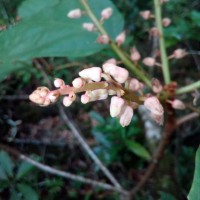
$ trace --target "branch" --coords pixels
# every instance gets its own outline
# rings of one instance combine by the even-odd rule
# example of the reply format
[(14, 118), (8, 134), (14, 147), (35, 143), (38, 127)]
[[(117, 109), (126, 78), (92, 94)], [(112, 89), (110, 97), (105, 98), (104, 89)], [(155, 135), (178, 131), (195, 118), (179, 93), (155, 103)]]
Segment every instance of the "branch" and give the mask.
[(154, 0), (155, 13), (156, 23), (159, 33), (159, 43), (161, 55), (162, 64), (162, 68), (164, 79), (166, 84), (169, 84), (171, 80), (170, 79), (170, 74), (168, 60), (166, 50), (164, 36), (162, 23), (161, 6), (161, 1), (159, 0)]
[(118, 182), (111, 173), (103, 164), (94, 153), (89, 146), (85, 141), (81, 135), (80, 131), (78, 129), (75, 125), (69, 118), (65, 113), (65, 112), (62, 106), (60, 104), (59, 106), (59, 110), (61, 117), (66, 124), (67, 125), (68, 125), (72, 132), (75, 138), (77, 139), (81, 146), (91, 158), (95, 163), (103, 172), (107, 177), (117, 188), (121, 188), (120, 184)]
[(162, 138), (156, 151), (153, 157), (152, 161), (147, 168), (145, 173), (141, 180), (139, 182), (130, 192), (131, 196), (133, 196), (143, 187), (155, 170), (158, 164), (161, 159), (168, 144), (171, 136), (176, 127), (175, 119), (171, 115), (169, 116), (164, 129)]
[[(111, 40), (110, 43), (110, 45), (113, 50), (119, 57), (129, 69), (131, 71), (141, 79), (147, 86), (151, 87), (151, 81), (149, 79), (142, 70), (135, 66), (132, 62), (127, 56), (116, 44), (116, 43)], [(87, 0), (81, 0), (81, 2), (83, 5), (88, 15), (91, 19), (92, 21), (95, 25), (101, 34), (105, 35), (109, 35), (100, 22), (96, 17), (94, 13), (92, 11), (89, 5), (88, 4)]]
[(125, 195), (129, 194), (128, 193), (120, 188), (113, 187), (112, 185), (105, 183), (86, 178), (66, 172), (56, 169), (44, 164), (38, 162), (34, 160), (19, 152), (12, 148), (2, 144), (0, 144), (0, 148), (1, 148), (20, 158), (22, 160), (28, 163), (45, 172), (58, 176), (80, 182), (91, 185), (93, 187), (99, 187), (103, 189), (108, 190), (116, 191)]
[(191, 113), (178, 119), (176, 122), (176, 126), (179, 126), (188, 121), (196, 118), (200, 116), (200, 114), (195, 112), (193, 113)]

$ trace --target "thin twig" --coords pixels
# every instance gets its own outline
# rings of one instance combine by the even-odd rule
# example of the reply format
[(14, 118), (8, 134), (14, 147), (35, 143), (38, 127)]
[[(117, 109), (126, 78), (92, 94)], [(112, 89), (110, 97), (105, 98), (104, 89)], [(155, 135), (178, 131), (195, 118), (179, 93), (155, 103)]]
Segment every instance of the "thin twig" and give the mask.
[(83, 137), (82, 137), (80, 132), (76, 126), (73, 122), (73, 121), (69, 119), (69, 118), (66, 114), (62, 106), (60, 104), (59, 106), (59, 110), (61, 117), (66, 124), (68, 125), (76, 139), (78, 140), (81, 145), (81, 146), (87, 153), (95, 163), (103, 172), (107, 177), (117, 188), (121, 188), (120, 184), (118, 182), (115, 178), (111, 173), (98, 158), (94, 153), (89, 146), (85, 141)]
[(56, 169), (44, 164), (38, 162), (20, 153), (14, 149), (5, 145), (1, 144), (0, 143), (0, 148), (5, 150), (18, 157), (22, 160), (28, 163), (45, 172), (47, 172), (54, 175), (80, 182), (91, 185), (93, 187), (99, 187), (103, 189), (115, 191), (119, 192), (123, 194), (127, 195), (127, 192), (123, 190), (118, 187), (113, 187), (112, 185), (105, 183), (97, 181), (95, 181), (91, 179), (76, 175), (66, 172)]
[(176, 127), (175, 119), (171, 116), (171, 119), (170, 116), (166, 123), (163, 133), (163, 135), (160, 142), (158, 147), (153, 157), (152, 161), (147, 168), (145, 173), (143, 177), (139, 182), (130, 192), (131, 196), (134, 196), (145, 184), (149, 179), (151, 175), (152, 175), (156, 168), (163, 155), (167, 145), (168, 145), (170, 138), (171, 134), (172, 134)]
[(196, 118), (200, 116), (200, 114), (195, 112), (193, 113), (191, 113), (178, 119), (176, 122), (176, 126), (179, 126), (186, 122)]

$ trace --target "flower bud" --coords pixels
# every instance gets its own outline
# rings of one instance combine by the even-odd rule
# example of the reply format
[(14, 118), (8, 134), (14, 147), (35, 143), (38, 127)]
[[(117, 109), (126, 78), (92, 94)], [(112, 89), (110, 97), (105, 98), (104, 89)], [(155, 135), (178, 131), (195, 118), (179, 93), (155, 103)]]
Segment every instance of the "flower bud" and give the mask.
[(59, 96), (60, 96), (58, 91), (50, 91), (47, 97), (51, 102), (52, 103), (56, 102), (57, 101)]
[(158, 79), (154, 78), (152, 80), (152, 89), (154, 93), (160, 93), (163, 89), (163, 87)]
[(100, 35), (99, 37), (98, 35), (97, 42), (97, 43), (102, 44), (108, 44), (110, 40), (109, 36), (107, 35)]
[(127, 83), (127, 88), (133, 91), (137, 91), (141, 89), (141, 84), (137, 79), (133, 78), (129, 79), (126, 83)]
[(107, 59), (109, 60), (105, 61), (104, 65), (106, 63), (110, 63), (116, 65), (117, 63), (116, 59), (114, 58), (110, 58), (112, 59)]
[(63, 105), (67, 107), (69, 107), (73, 102), (73, 101), (69, 96), (65, 96), (63, 99)]
[(101, 13), (102, 19), (103, 20), (109, 19), (112, 15), (113, 13), (113, 9), (110, 7), (103, 9)]
[(77, 9), (71, 10), (67, 15), (67, 17), (72, 18), (80, 18), (82, 16), (82, 12), (78, 7)]
[(147, 66), (152, 67), (156, 64), (156, 62), (155, 58), (149, 57), (145, 57), (147, 58), (144, 58), (142, 62), (143, 62), (143, 64)]
[(160, 125), (164, 124), (163, 123), (163, 121), (164, 111), (162, 106), (157, 98), (158, 97), (153, 97), (155, 96), (146, 98), (145, 102), (144, 100), (144, 105), (151, 113), (152, 118)]
[(72, 83), (73, 87), (77, 88), (81, 88), (85, 83), (85, 81), (81, 78), (77, 78), (75, 79), (74, 79)]
[(90, 102), (100, 100), (107, 99), (108, 95), (108, 91), (105, 89), (98, 89), (96, 90), (90, 91), (89, 93), (90, 101), (89, 99)]
[(133, 114), (133, 109), (129, 106), (126, 105), (124, 109), (123, 110), (123, 111), (120, 115), (120, 123), (122, 126), (123, 127), (127, 126), (131, 123), (131, 119), (132, 119), (134, 112)]
[(95, 81), (95, 82), (99, 82), (101, 79), (101, 75), (102, 71), (100, 67), (90, 67), (92, 68), (88, 68), (83, 70), (79, 72), (79, 76), (80, 76), (85, 79), (89, 79)]
[(81, 95), (81, 102), (84, 104), (88, 103), (90, 100), (90, 98), (87, 91), (85, 94)]
[(90, 32), (94, 31), (95, 29), (95, 25), (92, 23), (83, 23), (82, 26), (83, 28)]
[(174, 54), (172, 54), (175, 59), (180, 59), (184, 57), (186, 54), (187, 56), (187, 52), (183, 49), (177, 49), (172, 53)]
[(106, 63), (104, 64), (103, 65), (103, 71), (106, 73), (110, 74), (116, 81), (120, 83), (124, 83), (128, 78), (129, 74), (127, 70), (125, 69), (110, 63)]
[(115, 40), (118, 46), (119, 46), (125, 42), (126, 36), (125, 31), (124, 31), (118, 35)]
[(123, 107), (125, 102), (124, 99), (121, 98), (116, 96), (114, 96), (111, 98), (110, 109), (110, 113), (111, 117), (117, 117), (120, 113)]
[(147, 20), (151, 18), (151, 11), (149, 10), (145, 10), (147, 11), (142, 11), (141, 10), (140, 15), (143, 19)]
[(171, 20), (168, 18), (164, 18), (162, 21), (163, 26), (166, 27), (167, 27), (171, 24)]
[(186, 108), (185, 105), (181, 100), (176, 99), (172, 101), (168, 101), (170, 104), (171, 102), (171, 104), (174, 109), (183, 110)]
[(130, 49), (131, 53), (130, 57), (132, 61), (136, 62), (140, 60), (141, 56), (137, 49), (134, 47), (132, 49), (131, 47), (131, 51)]
[(54, 81), (54, 86), (57, 88), (59, 88), (65, 85), (64, 81), (62, 79), (58, 78), (57, 77)]

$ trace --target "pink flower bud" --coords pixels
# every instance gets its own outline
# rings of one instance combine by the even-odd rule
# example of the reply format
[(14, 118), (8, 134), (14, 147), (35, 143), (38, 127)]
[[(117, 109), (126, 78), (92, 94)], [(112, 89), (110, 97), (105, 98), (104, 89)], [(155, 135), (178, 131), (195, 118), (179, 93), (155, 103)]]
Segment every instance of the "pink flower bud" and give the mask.
[(67, 15), (67, 17), (72, 18), (80, 18), (82, 16), (82, 12), (78, 7), (77, 9), (71, 10)]
[(173, 53), (173, 57), (176, 59), (180, 59), (184, 57), (186, 55), (187, 55), (186, 51), (183, 49), (176, 49)]
[(29, 97), (29, 99), (33, 102), (42, 106), (44, 106), (48, 103), (44, 102), (46, 101), (47, 98), (48, 100), (48, 96), (50, 92), (48, 88), (46, 87), (38, 87)]
[(58, 78), (57, 77), (54, 81), (54, 86), (57, 88), (59, 88), (65, 85), (64, 81), (62, 79)]
[(153, 92), (158, 93), (160, 93), (163, 89), (163, 87), (158, 79), (153, 78), (152, 81), (152, 88)]
[(90, 98), (87, 92), (85, 94), (81, 95), (81, 102), (84, 104), (88, 103), (90, 100)]
[(127, 88), (133, 91), (137, 91), (141, 89), (141, 83), (136, 79), (135, 78), (131, 78), (131, 79), (127, 81)]
[(110, 58), (112, 59), (107, 59), (109, 60), (105, 61), (104, 65), (106, 63), (110, 63), (116, 65), (117, 63), (116, 59), (114, 58)]
[(125, 31), (124, 31), (118, 35), (115, 40), (118, 46), (119, 46), (125, 42), (126, 36)]
[(74, 79), (72, 83), (73, 87), (77, 88), (81, 88), (85, 83), (85, 81), (81, 78), (77, 78), (75, 79)]
[(141, 56), (137, 49), (134, 47), (132, 48), (131, 48), (130, 52), (131, 50), (131, 55), (130, 56), (132, 61), (136, 62), (140, 60)]
[(111, 117), (117, 117), (120, 113), (123, 107), (125, 102), (124, 99), (121, 98), (116, 96), (114, 96), (111, 98), (110, 109), (110, 113)]
[(113, 13), (113, 9), (110, 7), (103, 9), (101, 13), (102, 19), (103, 20), (109, 19)]
[(163, 119), (164, 111), (162, 106), (157, 98), (158, 97), (149, 97), (144, 101), (144, 105), (151, 113), (152, 118), (159, 124), (162, 125), (163, 123)]
[(83, 28), (90, 32), (94, 31), (95, 29), (95, 25), (92, 23), (83, 23), (82, 26)]
[(143, 64), (147, 66), (152, 67), (156, 64), (156, 62), (155, 58), (149, 57), (145, 57), (147, 58), (144, 58), (142, 62), (143, 62)]
[(59, 96), (60, 96), (58, 92), (59, 91), (50, 91), (47, 97), (51, 102), (52, 103), (56, 102), (57, 101)]
[(123, 127), (127, 126), (131, 123), (131, 119), (132, 119), (134, 112), (133, 114), (133, 110), (129, 105), (128, 107), (127, 104), (120, 115), (120, 123), (122, 126)]
[(101, 79), (101, 75), (102, 71), (100, 67), (90, 67), (92, 68), (88, 68), (83, 70), (79, 72), (79, 74), (82, 78), (87, 79), (94, 80), (92, 81), (99, 82)]
[(73, 102), (73, 101), (69, 96), (65, 96), (63, 99), (63, 105), (67, 107), (69, 107)]
[(166, 27), (167, 27), (171, 24), (171, 20), (168, 18), (164, 18), (162, 21), (163, 26)]
[(127, 70), (118, 66), (115, 65), (111, 63), (107, 63), (103, 64), (103, 71), (106, 73), (110, 74), (116, 81), (120, 83), (124, 83), (128, 78), (129, 74)]
[(144, 19), (147, 20), (151, 18), (151, 11), (149, 10), (144, 11), (140, 12), (140, 16)]
[(185, 105), (181, 100), (176, 99), (172, 101), (168, 101), (170, 104), (171, 102), (171, 104), (174, 109), (183, 110), (186, 108)]
[(157, 27), (152, 27), (149, 31), (150, 36), (154, 36), (155, 37), (159, 36), (159, 31)]
[(100, 35), (97, 39), (97, 43), (102, 44), (108, 44), (110, 40), (109, 36), (107, 35)]

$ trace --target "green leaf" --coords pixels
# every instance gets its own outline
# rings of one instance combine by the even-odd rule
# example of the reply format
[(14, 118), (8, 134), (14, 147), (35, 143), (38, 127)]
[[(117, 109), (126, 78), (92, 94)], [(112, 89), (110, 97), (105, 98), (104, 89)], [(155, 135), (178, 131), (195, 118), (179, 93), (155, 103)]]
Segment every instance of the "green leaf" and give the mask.
[(20, 200), (21, 198), (19, 194), (16, 190), (12, 189), (11, 190), (11, 194), (9, 200)]
[[(23, 62), (33, 58), (40, 57), (67, 57), (73, 58), (87, 56), (95, 53), (107, 47), (107, 45), (96, 44), (96, 40), (98, 36), (98, 32), (89, 32), (82, 28), (83, 22), (92, 22), (87, 15), (85, 15), (79, 19), (70, 19), (65, 16), (71, 10), (75, 8), (81, 8), (82, 6), (79, 0), (61, 0), (53, 2), (52, 0), (47, 3), (37, 0), (36, 6), (34, 0), (28, 0), (23, 3), (19, 9), (19, 15), (21, 15), (22, 19), (16, 26), (6, 31), (0, 33), (0, 71), (1, 69), (0, 79), (4, 78), (8, 74), (25, 66)], [(99, 1), (93, 0), (88, 0), (95, 14), (99, 17), (102, 9), (108, 7), (112, 7), (114, 11), (113, 16), (104, 23), (105, 27), (112, 38), (114, 38), (123, 30), (124, 21), (121, 15), (113, 3), (109, 0), (103, 0)]]
[(200, 145), (196, 153), (195, 164), (195, 169), (194, 176), (192, 184), (190, 191), (188, 195), (188, 199), (191, 200), (200, 200)]
[(12, 177), (10, 176), (13, 176), (13, 169), (14, 165), (10, 157), (7, 152), (4, 151), (0, 151), (0, 164), (2, 171), (3, 169), (2, 173), (3, 175), (3, 170), (8, 176)]
[(18, 184), (17, 187), (18, 189), (22, 194), (25, 200), (38, 200), (39, 198), (37, 192), (31, 187), (25, 184)]
[(3, 167), (0, 165), (0, 180), (7, 180), (8, 178), (6, 173)]
[(19, 179), (25, 176), (32, 171), (35, 167), (32, 165), (24, 161), (22, 162), (21, 162), (19, 166), (17, 171), (16, 178)]
[(104, 124), (105, 123), (105, 119), (98, 113), (94, 111), (91, 111), (89, 114), (92, 119), (94, 119), (101, 124)]
[(59, 0), (50, 0), (46, 1), (36, 0), (28, 0), (24, 1), (21, 5), (18, 10), (18, 17), (19, 15), (22, 19), (25, 18), (31, 17), (33, 16), (39, 12), (45, 9), (47, 9), (59, 3)]
[(126, 140), (125, 142), (128, 149), (129, 150), (138, 156), (144, 159), (149, 160), (150, 160), (151, 157), (148, 151), (140, 144), (132, 140)]
[(163, 191), (159, 192), (160, 194), (160, 200), (176, 200), (176, 198), (170, 194), (165, 192), (161, 192)]

